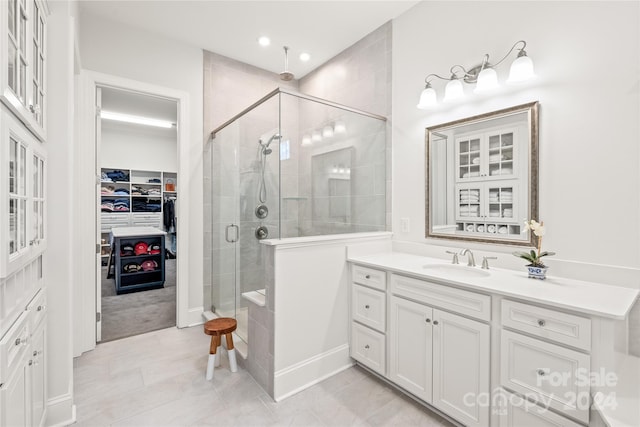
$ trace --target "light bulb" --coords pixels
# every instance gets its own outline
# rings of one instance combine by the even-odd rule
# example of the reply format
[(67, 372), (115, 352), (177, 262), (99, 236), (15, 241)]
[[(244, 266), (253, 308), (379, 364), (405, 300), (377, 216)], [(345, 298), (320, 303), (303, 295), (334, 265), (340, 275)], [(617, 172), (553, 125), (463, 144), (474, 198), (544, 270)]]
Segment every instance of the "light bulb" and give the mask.
[(325, 138), (329, 138), (333, 137), (334, 133), (334, 129), (330, 126), (328, 125), (324, 127), (323, 126), (322, 135)]
[(316, 131), (314, 131), (311, 138), (312, 140), (312, 142), (319, 142), (322, 140), (322, 136), (321, 136), (320, 132)]
[(497, 74), (493, 68), (484, 68), (479, 74), (477, 78), (477, 83), (475, 88), (474, 93), (482, 93), (492, 91), (498, 87)]
[(260, 45), (265, 47), (270, 45), (270, 43), (271, 43), (269, 38), (265, 36), (261, 36), (260, 38), (259, 36), (258, 42)]
[(419, 101), (416, 108), (425, 109), (437, 105), (437, 101), (436, 94), (435, 90), (428, 84), (425, 88), (421, 93)]
[(462, 84), (460, 80), (454, 79), (446, 84), (445, 91), (445, 95), (443, 99), (444, 102), (448, 102), (463, 98), (464, 96), (464, 92)]
[(307, 134), (305, 134), (302, 136), (301, 145), (304, 146), (308, 146), (312, 144), (311, 136)]
[(341, 134), (346, 132), (346, 126), (344, 122), (342, 121), (336, 121), (334, 127), (334, 132), (337, 134)]
[(524, 51), (520, 51), (515, 61), (511, 64), (509, 77), (506, 83), (513, 84), (521, 83), (536, 77), (534, 72), (532, 60), (528, 57)]
[(310, 57), (310, 54), (305, 52), (304, 52), (299, 55), (299, 59), (304, 62), (309, 61)]

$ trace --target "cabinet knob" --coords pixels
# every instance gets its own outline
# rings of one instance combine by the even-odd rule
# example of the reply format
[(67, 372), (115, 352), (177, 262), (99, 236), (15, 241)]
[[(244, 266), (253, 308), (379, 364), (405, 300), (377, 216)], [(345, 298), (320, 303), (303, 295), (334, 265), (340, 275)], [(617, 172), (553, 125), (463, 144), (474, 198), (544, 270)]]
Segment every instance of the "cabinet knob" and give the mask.
[(33, 351), (33, 354), (32, 354), (35, 358), (38, 354), (38, 352), (37, 351)]
[(369, 305), (365, 305), (365, 309), (369, 309), (371, 307)]
[(438, 325), (440, 323), (436, 320), (434, 320), (433, 323), (434, 325)]
[(539, 321), (537, 322), (540, 327), (544, 327), (546, 323), (546, 321), (542, 319), (539, 319), (541, 320), (537, 320)]
[(37, 308), (37, 311), (41, 311), (43, 310), (43, 306), (41, 305), (40, 304)]
[(370, 275), (368, 273), (365, 277), (366, 279), (370, 279)]
[(15, 345), (17, 346), (21, 344), (21, 338), (17, 338), (15, 341)]
[(539, 369), (538, 368), (537, 373), (540, 376), (544, 376), (546, 375), (545, 370), (541, 369)]
[(363, 348), (368, 349), (371, 347), (369, 345), (364, 345), (366, 346)]
[(33, 360), (29, 360), (28, 365), (31, 366), (33, 365)]
[(427, 318), (425, 319), (426, 323), (431, 323), (431, 319), (429, 318)]

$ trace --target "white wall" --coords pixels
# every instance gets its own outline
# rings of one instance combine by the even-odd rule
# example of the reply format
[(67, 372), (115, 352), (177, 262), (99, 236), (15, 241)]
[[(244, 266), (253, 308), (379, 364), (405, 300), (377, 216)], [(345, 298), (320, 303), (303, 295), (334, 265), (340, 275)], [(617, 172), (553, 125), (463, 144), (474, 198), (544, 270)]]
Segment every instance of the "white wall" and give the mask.
[(203, 211), (202, 200), (202, 99), (203, 71), (202, 50), (134, 28), (115, 23), (91, 15), (81, 14), (79, 43), (83, 69), (91, 70), (189, 93), (189, 140), (180, 142), (188, 145), (188, 157), (177, 159), (183, 167), (179, 176), (180, 190), (186, 198), (188, 208), (182, 210), (187, 216), (188, 229), (182, 231), (185, 238), (183, 242), (188, 245), (190, 254), (187, 265), (189, 293), (188, 304), (192, 321), (199, 318), (203, 300), (202, 289), (202, 273), (203, 269), (202, 254), (203, 241), (202, 236)]
[(103, 122), (100, 155), (101, 167), (106, 167), (152, 171), (177, 172), (178, 168), (177, 155), (177, 138), (175, 130), (142, 130), (126, 129), (119, 127), (106, 127)]
[(49, 2), (51, 13), (48, 19), (48, 43), (47, 69), (48, 75), (47, 88), (48, 138), (47, 142), (48, 154), (46, 171), (48, 206), (47, 214), (48, 218), (47, 233), (48, 247), (44, 257), (44, 276), (47, 293), (48, 316), (47, 321), (47, 374), (48, 406), (47, 425), (73, 422), (73, 405), (72, 324), (72, 310), (74, 299), (71, 289), (72, 283), (73, 259), (69, 251), (69, 244), (74, 238), (74, 220), (79, 213), (73, 209), (74, 192), (69, 191), (75, 180), (73, 155), (74, 147), (73, 123), (74, 111), (74, 86), (73, 81), (74, 59), (73, 53), (74, 31), (73, 6), (70, 1)]
[[(394, 21), (393, 38), (393, 208), (396, 239), (424, 243), (424, 130), (427, 126), (535, 100), (540, 100), (540, 217), (547, 226), (544, 248), (558, 252), (552, 262), (570, 261), (640, 268), (639, 203), (639, 53), (639, 2), (422, 2)], [(504, 89), (492, 96), (470, 96), (463, 104), (424, 111), (415, 108), (426, 75), (434, 72), (445, 76), (452, 65), (475, 66), (486, 52), (497, 60), (505, 54), (515, 41), (526, 39), (528, 55), (534, 60), (538, 80), (525, 86)], [(400, 218), (411, 218), (410, 233), (400, 233)], [(511, 57), (498, 70), (499, 80), (505, 81)], [(441, 96), (445, 86), (437, 81), (434, 85)]]

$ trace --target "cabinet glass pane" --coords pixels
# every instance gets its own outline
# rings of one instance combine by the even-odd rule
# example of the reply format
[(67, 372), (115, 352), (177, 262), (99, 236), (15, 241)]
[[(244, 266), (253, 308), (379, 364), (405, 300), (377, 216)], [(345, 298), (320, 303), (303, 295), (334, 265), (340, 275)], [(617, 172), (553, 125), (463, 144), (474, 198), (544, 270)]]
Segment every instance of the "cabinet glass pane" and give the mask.
[(40, 159), (39, 162), (39, 177), (40, 181), (39, 188), (39, 196), (40, 198), (44, 198), (44, 160)]
[(38, 224), (39, 216), (39, 202), (37, 201), (33, 201), (33, 224), (32, 235), (34, 239), (39, 237), (39, 233), (39, 222)]
[(8, 76), (8, 86), (14, 91), (12, 92), (17, 92), (17, 73), (16, 69), (17, 65), (17, 50), (12, 41), (10, 40), (8, 43), (8, 62), (7, 66)]
[(16, 0), (9, 0), (8, 3), (8, 26), (9, 34), (10, 34), (15, 38), (16, 33), (15, 31), (15, 27), (16, 5)]
[(16, 175), (17, 165), (17, 149), (18, 143), (12, 138), (10, 138), (10, 145), (9, 168), (9, 193), (14, 195), (17, 191)]
[(23, 250), (26, 246), (26, 200), (23, 199), (18, 202), (20, 202), (19, 221), (20, 226), (19, 241), (19, 248)]
[(33, 156), (33, 178), (32, 176), (33, 184), (33, 197), (38, 197), (39, 195), (39, 191), (38, 186), (40, 181), (39, 178), (39, 169), (38, 171), (39, 165), (39, 160), (37, 156)]
[(18, 87), (19, 85), (18, 93), (20, 101), (24, 104), (26, 97), (26, 72), (27, 66), (25, 62), (21, 56), (19, 59), (19, 80)]
[(18, 194), (23, 196), (26, 195), (26, 147), (20, 146), (19, 170), (18, 181)]
[(38, 238), (43, 239), (44, 239), (44, 201), (40, 201), (39, 204), (40, 204), (39, 209), (39, 217), (38, 221), (39, 227)]
[(17, 241), (18, 231), (17, 219), (18, 201), (14, 198), (10, 198), (9, 201), (9, 253), (12, 254), (17, 251)]

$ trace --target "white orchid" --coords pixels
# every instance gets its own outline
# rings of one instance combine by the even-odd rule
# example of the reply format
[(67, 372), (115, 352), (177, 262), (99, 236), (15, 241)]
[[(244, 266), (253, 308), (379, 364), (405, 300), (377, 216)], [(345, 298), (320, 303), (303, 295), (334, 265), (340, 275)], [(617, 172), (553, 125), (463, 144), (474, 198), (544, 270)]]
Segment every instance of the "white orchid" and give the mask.
[(524, 219), (524, 228), (522, 233), (526, 233), (528, 231), (532, 231), (537, 238), (537, 253), (533, 249), (529, 252), (514, 252), (513, 254), (529, 261), (533, 266), (544, 267), (541, 257), (555, 255), (555, 252), (541, 252), (542, 238), (546, 232), (544, 224), (541, 220), (539, 224), (535, 219), (528, 220)]

